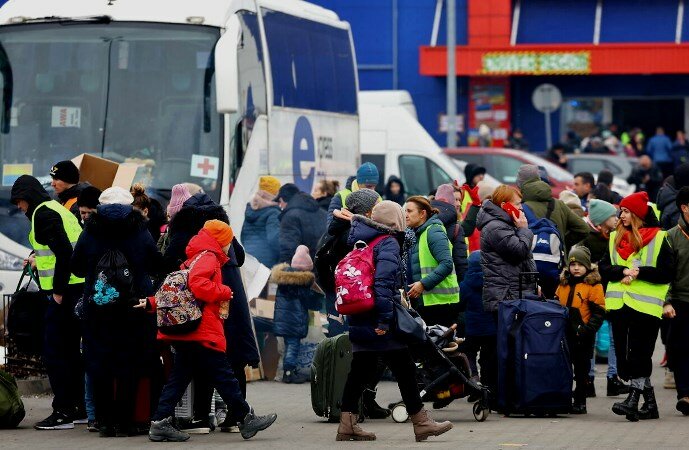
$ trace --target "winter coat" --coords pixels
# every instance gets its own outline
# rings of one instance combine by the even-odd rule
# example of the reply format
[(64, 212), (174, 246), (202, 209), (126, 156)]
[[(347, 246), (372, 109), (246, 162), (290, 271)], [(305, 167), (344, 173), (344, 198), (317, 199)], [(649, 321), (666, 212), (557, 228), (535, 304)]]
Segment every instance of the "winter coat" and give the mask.
[[(439, 218), (437, 214), (430, 218), (422, 225), (414, 230), (416, 237), (416, 241), (410, 252), (410, 258), (412, 278), (413, 282), (421, 281), (425, 291), (429, 291), (433, 289), (442, 281), (451, 274), (454, 268), (454, 264), (452, 254), (448, 245), (448, 239), (443, 223)], [(422, 276), (419, 255), (419, 244), (420, 236), (428, 229), (427, 237), (429, 250), (438, 263), (435, 269), (429, 274)], [(435, 226), (431, 227), (431, 225), (443, 225), (442, 227)]]
[(348, 242), (352, 247), (359, 240), (369, 243), (379, 235), (389, 235), (393, 237), (381, 241), (374, 247), (373, 252), (375, 271), (373, 291), (375, 299), (375, 309), (361, 314), (348, 316), (349, 321), (350, 339), (353, 346), (353, 351), (386, 351), (406, 348), (406, 344), (397, 340), (391, 331), (381, 336), (375, 334), (375, 329), (390, 330), (393, 318), (393, 303), (400, 303), (401, 299), (399, 290), (402, 286), (402, 271), (400, 253), (400, 243), (404, 238), (403, 234), (383, 225), (361, 216), (357, 215), (353, 218)]
[[(392, 201), (397, 203), (401, 206), (404, 205), (406, 198), (406, 194), (404, 184), (400, 178), (392, 174), (388, 179), (384, 191), (384, 199)], [(391, 183), (398, 183), (401, 187), (399, 194), (395, 195), (391, 191)]]
[(279, 217), (280, 221), (280, 247), (279, 262), (290, 262), (296, 250), (299, 245), (306, 245), (309, 249), (312, 260), (315, 255), (317, 245), (320, 238), (326, 230), (326, 222), (327, 212), (321, 209), (316, 201), (308, 195), (303, 193), (297, 193), (290, 201)]
[(607, 238), (599, 231), (590, 227), (590, 231), (586, 238), (576, 244), (585, 247), (591, 252), (591, 262), (598, 264), (609, 252), (609, 238)]
[[(62, 219), (58, 213), (47, 207), (42, 207), (36, 212), (34, 220), (34, 237), (39, 244), (47, 245), (54, 254), (56, 259), (52, 293), (62, 295), (66, 293), (70, 277), (70, 263), (72, 256), (73, 248), (66, 233)], [(41, 203), (52, 200), (50, 196), (37, 179), (27, 175), (21, 175), (11, 189), (11, 200), (22, 199), (27, 201), (29, 207), (26, 213), (27, 218), (31, 221), (34, 212)]]
[(482, 299), (482, 293), (484, 285), (484, 281), (483, 270), (480, 263), (480, 251), (476, 251), (471, 253), (468, 259), (468, 268), (464, 278), (460, 285), (461, 302), (465, 305), (465, 328), (467, 337), (472, 336), (491, 336), (497, 334), (497, 327), (492, 313), (485, 311)]
[(568, 249), (577, 242), (585, 238), (589, 231), (587, 224), (561, 200), (553, 199), (551, 186), (540, 180), (533, 179), (524, 183), (521, 190), (523, 197), (523, 201), (533, 212), (537, 218), (545, 218), (547, 211), (548, 203), (552, 200), (556, 203), (550, 218), (555, 224), (561, 235), (564, 240), (564, 243)]
[[(583, 333), (593, 337), (602, 324), (605, 312), (605, 295), (600, 274), (595, 263), (591, 270), (584, 276), (577, 279), (572, 276), (567, 266), (561, 273), (560, 282), (555, 294), (561, 305), (569, 309), (569, 322), (572, 330), (579, 335)], [(581, 325), (584, 329), (580, 330)]]
[[(217, 242), (206, 230), (202, 230), (191, 239), (186, 249), (186, 253), (188, 258), (180, 268), (189, 268), (194, 261), (196, 261), (188, 274), (188, 286), (195, 299), (201, 303), (202, 316), (198, 328), (188, 333), (175, 335), (162, 334), (159, 330), (157, 339), (168, 343), (179, 342), (196, 342), (209, 349), (221, 352), (226, 352), (226, 341), (221, 313), (221, 307), (225, 308), (225, 303), (232, 299), (232, 290), (223, 283), (221, 267), (229, 261), (228, 257)], [(151, 307), (155, 310), (155, 297), (149, 297)]]
[(269, 268), (273, 267), (278, 262), (280, 243), (280, 223), (279, 218), (280, 212), (280, 208), (276, 206), (255, 204), (247, 204), (244, 222), (241, 233), (241, 237), (242, 243), (246, 252), (255, 257), (260, 263)]
[(316, 278), (312, 272), (294, 269), (288, 264), (284, 263), (276, 266), (272, 269), (271, 282), (276, 283), (277, 287), (274, 316), (274, 332), (276, 336), (304, 338), (308, 335), (309, 315), (309, 310), (320, 310), (323, 300), (323, 296), (312, 289)]
[(91, 371), (123, 371), (131, 369), (149, 369), (155, 365), (156, 357), (155, 337), (156, 333), (155, 318), (141, 310), (134, 309), (129, 299), (124, 299), (121, 303), (110, 306), (99, 306), (90, 301), (97, 278), (97, 266), (103, 255), (111, 248), (119, 250), (126, 258), (133, 281), (133, 300), (155, 294), (151, 278), (161, 268), (162, 256), (147, 228), (147, 222), (140, 212), (127, 205), (98, 205), (97, 212), (88, 219), (72, 254), (71, 267), (74, 274), (85, 279), (83, 295), (86, 321), (85, 360)]
[(452, 258), (458, 282), (461, 282), (465, 275), (467, 268), (467, 246), (465, 241), (465, 237), (462, 226), (458, 220), (456, 211), (453, 205), (447, 203), (442, 201), (435, 200), (431, 202), (432, 206), (440, 211), (437, 216), (445, 227), (446, 233), (452, 245)]
[(327, 212), (331, 202), (334, 196), (330, 195), (326, 195), (326, 196), (316, 199), (316, 201), (321, 209), (322, 209)]
[(483, 296), (484, 308), (488, 311), (497, 311), (499, 301), (520, 298), (519, 285), (519, 273), (536, 271), (536, 267), (531, 250), (533, 234), (528, 228), (517, 228), (512, 219), (503, 209), (489, 201), (484, 201), (477, 219), (477, 227), (481, 232), (481, 263), (484, 275), (484, 283)]
[(677, 226), (671, 229), (668, 233), (668, 239), (673, 250), (676, 263), (676, 267), (670, 291), (667, 297), (667, 301), (671, 303), (678, 302), (689, 302), (689, 223), (681, 216)]
[[(330, 224), (321, 244), (324, 245), (332, 239), (332, 243), (326, 245), (332, 245), (332, 261), (336, 263), (340, 261), (354, 248), (348, 244), (348, 240), (351, 227), (351, 221), (334, 217)], [(328, 267), (317, 272), (319, 276), (318, 282), (320, 287), (327, 293), (334, 293), (334, 274), (328, 263)], [(322, 279), (322, 272), (326, 272), (327, 279)]]

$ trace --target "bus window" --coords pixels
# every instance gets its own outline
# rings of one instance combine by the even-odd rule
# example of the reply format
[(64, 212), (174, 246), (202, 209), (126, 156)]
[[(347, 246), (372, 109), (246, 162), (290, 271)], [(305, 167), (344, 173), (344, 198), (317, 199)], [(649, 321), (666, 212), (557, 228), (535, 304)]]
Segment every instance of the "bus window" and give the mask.
[(404, 184), (407, 195), (428, 195), (432, 188), (431, 187), (427, 169), (427, 159), (421, 156), (407, 155), (399, 157), (400, 176)]

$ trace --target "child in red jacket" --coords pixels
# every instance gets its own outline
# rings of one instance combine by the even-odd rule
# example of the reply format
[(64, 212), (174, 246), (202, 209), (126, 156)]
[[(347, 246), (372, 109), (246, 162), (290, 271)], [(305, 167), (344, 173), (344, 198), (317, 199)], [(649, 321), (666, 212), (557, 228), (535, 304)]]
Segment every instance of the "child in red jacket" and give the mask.
[[(222, 283), (221, 268), (228, 260), (227, 252), (234, 236), (230, 225), (218, 220), (211, 220), (206, 222), (200, 232), (191, 239), (186, 249), (187, 260), (181, 268), (188, 268), (194, 262), (188, 276), (189, 289), (202, 306), (202, 319), (197, 329), (189, 333), (177, 335), (158, 334), (158, 339), (172, 344), (175, 351), (175, 360), (171, 375), (163, 390), (149, 430), (149, 438), (153, 441), (186, 441), (190, 435), (177, 429), (172, 422), (173, 411), (191, 381), (195, 377), (207, 377), (229, 407), (244, 439), (248, 439), (271, 425), (277, 418), (276, 413), (258, 417), (244, 399), (237, 380), (225, 355), (226, 345), (223, 323), (229, 312), (229, 302), (232, 297), (231, 289)], [(155, 310), (155, 298), (149, 298), (150, 306)], [(142, 300), (138, 306), (143, 308), (147, 302)]]

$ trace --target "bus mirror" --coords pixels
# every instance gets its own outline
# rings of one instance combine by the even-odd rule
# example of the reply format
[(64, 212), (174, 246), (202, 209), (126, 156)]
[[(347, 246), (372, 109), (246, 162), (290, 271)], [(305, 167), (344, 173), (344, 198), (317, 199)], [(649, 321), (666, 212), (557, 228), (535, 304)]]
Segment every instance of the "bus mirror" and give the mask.
[(221, 36), (215, 47), (215, 67), (216, 89), (216, 100), (218, 113), (236, 113), (239, 109), (239, 97), (238, 78), (237, 55), (237, 48), (240, 38), (240, 24), (237, 16), (232, 16), (228, 21), (225, 33)]

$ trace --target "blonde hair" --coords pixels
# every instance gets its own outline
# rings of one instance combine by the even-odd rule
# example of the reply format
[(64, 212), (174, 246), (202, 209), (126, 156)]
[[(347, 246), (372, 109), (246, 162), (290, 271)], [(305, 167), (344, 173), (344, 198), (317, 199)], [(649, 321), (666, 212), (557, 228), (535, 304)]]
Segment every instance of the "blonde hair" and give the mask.
[(643, 239), (639, 231), (643, 224), (643, 220), (631, 212), (630, 217), (630, 228), (624, 227), (622, 220), (619, 220), (616, 229), (617, 233), (615, 237), (615, 247), (618, 247), (624, 236), (628, 233), (630, 234), (630, 242), (634, 250), (634, 254), (640, 251), (643, 245)]

